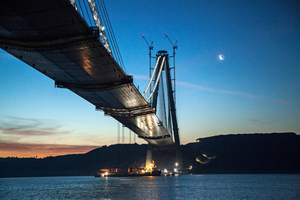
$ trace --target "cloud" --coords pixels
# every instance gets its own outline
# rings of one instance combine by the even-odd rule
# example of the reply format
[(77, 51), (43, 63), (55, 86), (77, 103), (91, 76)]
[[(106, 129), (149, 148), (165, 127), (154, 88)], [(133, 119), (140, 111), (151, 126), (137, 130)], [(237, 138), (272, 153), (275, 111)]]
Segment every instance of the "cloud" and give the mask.
[(0, 131), (4, 134), (10, 135), (27, 136), (43, 136), (48, 135), (63, 134), (67, 134), (70, 132), (68, 131), (60, 131), (61, 125), (56, 122), (57, 121), (49, 120), (37, 119), (29, 118), (25, 118), (9, 116), (3, 116), (0, 123)]
[(57, 152), (66, 151), (80, 151), (80, 152), (96, 148), (99, 146), (78, 145), (71, 145), (51, 144), (33, 144), (19, 143), (3, 141), (0, 140), (1, 151), (21, 150), (24, 151), (53, 151)]
[[(186, 87), (187, 88), (191, 88), (195, 89), (209, 92), (214, 93), (224, 94), (228, 94), (232, 95), (241, 96), (253, 99), (261, 99), (265, 98), (260, 96), (249, 94), (249, 93), (233, 91), (219, 89), (215, 89), (198, 85), (193, 84), (185, 82), (176, 81), (176, 84), (180, 86)], [(149, 77), (144, 75), (134, 75), (133, 74), (134, 78), (142, 80), (149, 80)]]
[[(227, 94), (231, 95), (240, 96), (252, 99), (269, 99), (262, 96), (255, 95), (244, 92), (234, 91), (220, 89), (216, 89), (193, 84), (185, 82), (176, 81), (176, 85), (182, 86), (183, 87), (195, 89), (213, 93), (223, 94)], [(287, 100), (280, 100), (274, 99), (271, 101), (280, 104), (293, 104), (296, 102)], [(144, 75), (134, 75), (133, 74), (134, 78), (141, 80), (149, 80), (149, 77)], [(269, 100), (271, 100), (270, 98)]]
[(283, 100), (279, 100), (276, 99), (272, 101), (279, 104), (286, 104), (287, 105), (296, 103), (293, 101)]
[(184, 86), (182, 87), (192, 88), (204, 91), (215, 93), (223, 94), (227, 94), (241, 96), (253, 99), (263, 99), (263, 97), (243, 92), (232, 91), (219, 89), (215, 89), (198, 85), (191, 84), (189, 83), (177, 81), (177, 85)]
[(71, 154), (85, 153), (90, 151), (98, 147), (99, 146), (77, 145), (71, 145), (49, 144), (31, 144), (23, 143), (9, 142), (0, 140), (0, 147), (1, 145), (0, 153), (0, 157), (16, 156), (21, 157), (33, 157), (35, 156), (40, 157), (53, 156)]

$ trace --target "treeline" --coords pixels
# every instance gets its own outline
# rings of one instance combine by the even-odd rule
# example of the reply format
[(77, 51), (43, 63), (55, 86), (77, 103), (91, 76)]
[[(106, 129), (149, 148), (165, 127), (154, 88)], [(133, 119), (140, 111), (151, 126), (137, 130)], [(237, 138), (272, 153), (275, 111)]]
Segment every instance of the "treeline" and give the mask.
[[(256, 133), (258, 134), (247, 134), (223, 135), (205, 138), (198, 138), (198, 144), (194, 148), (200, 151), (198, 159), (203, 162), (207, 161), (207, 164), (195, 165), (195, 172), (200, 173), (300, 173), (300, 136), (293, 133), (280, 133), (262, 134)], [(192, 149), (193, 144), (186, 145), (191, 147), (184, 151), (186, 153)], [(191, 153), (195, 151), (190, 151)]]
[[(197, 139), (198, 142), (186, 144), (181, 146), (183, 161), (183, 171), (187, 173), (199, 173), (201, 174), (210, 173), (214, 174), (219, 173), (300, 173), (300, 136), (294, 133), (273, 133), (269, 134), (246, 134), (222, 135)], [(0, 177), (59, 176), (72, 176), (93, 175), (99, 172), (99, 169), (103, 168), (116, 167), (141, 166), (145, 164), (146, 156), (148, 145), (129, 144), (105, 146), (93, 150), (85, 154), (80, 154), (51, 157), (41, 159), (33, 158), (0, 158)], [(160, 169), (171, 169), (175, 167), (175, 153), (173, 149), (166, 149), (159, 150), (154, 148), (153, 158)]]

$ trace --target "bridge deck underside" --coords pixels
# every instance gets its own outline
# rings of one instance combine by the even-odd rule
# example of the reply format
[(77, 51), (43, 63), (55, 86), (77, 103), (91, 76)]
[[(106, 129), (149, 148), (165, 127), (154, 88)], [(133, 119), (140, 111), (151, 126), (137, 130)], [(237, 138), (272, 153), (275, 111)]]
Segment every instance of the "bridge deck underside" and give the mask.
[(29, 0), (25, 1), (21, 0), (0, 0), (0, 47), (16, 57), (55, 81), (57, 87), (62, 87), (67, 88), (88, 101), (123, 124), (148, 142), (155, 145), (172, 145), (173, 141), (148, 104), (133, 84), (131, 79), (124, 72), (106, 50), (95, 33), (86, 23), (79, 14), (67, 0), (60, 0), (56, 1), (50, 0)]

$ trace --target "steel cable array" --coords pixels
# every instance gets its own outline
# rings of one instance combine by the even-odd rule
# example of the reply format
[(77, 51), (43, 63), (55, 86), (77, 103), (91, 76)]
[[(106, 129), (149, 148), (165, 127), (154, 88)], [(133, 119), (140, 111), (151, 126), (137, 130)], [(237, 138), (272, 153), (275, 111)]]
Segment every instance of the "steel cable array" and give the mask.
[(100, 40), (107, 50), (123, 70), (126, 72), (124, 64), (118, 46), (111, 24), (107, 11), (106, 7), (103, 1), (104, 0), (69, 0), (70, 2), (74, 7), (80, 14), (89, 26), (95, 26), (99, 28), (100, 37), (101, 39)]

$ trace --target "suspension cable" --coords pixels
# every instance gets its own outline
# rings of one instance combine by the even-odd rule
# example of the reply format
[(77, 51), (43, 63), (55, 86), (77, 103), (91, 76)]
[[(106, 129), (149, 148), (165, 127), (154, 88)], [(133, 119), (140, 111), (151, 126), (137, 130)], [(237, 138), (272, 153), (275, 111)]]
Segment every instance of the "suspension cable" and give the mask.
[(103, 25), (99, 15), (96, 9), (96, 5), (94, 0), (88, 0), (89, 7), (94, 21), (96, 25), (99, 29), (100, 37), (101, 35), (102, 42), (104, 46), (108, 52), (112, 57), (112, 54), (108, 40), (108, 39), (105, 32), (105, 27)]
[(86, 1), (83, 1), (84, 6), (86, 10), (87, 15), (91, 25), (92, 25), (92, 20), (89, 18), (91, 18), (89, 14), (88, 13), (87, 4), (86, 6)]
[[(78, 1), (79, 9), (79, 14), (81, 11), (82, 15), (83, 17), (84, 15), (84, 13), (82, 5), (81, 5), (80, 1)], [(84, 18), (85, 20), (85, 17)], [(87, 19), (86, 20), (87, 22)]]
[(119, 64), (123, 69), (126, 72), (124, 64), (118, 46), (112, 27), (109, 16), (108, 15), (106, 7), (103, 1), (104, 0), (100, 0), (101, 5), (103, 9), (104, 17), (105, 15), (105, 20), (104, 20), (107, 25), (107, 26), (109, 33), (109, 38), (112, 44), (111, 46), (114, 48), (114, 53), (119, 63)]
[(117, 135), (118, 139), (117, 137), (118, 141), (117, 148), (118, 146), (117, 151), (117, 162), (120, 163), (120, 124), (121, 123), (117, 122), (118, 128), (118, 137)]
[(131, 165), (132, 159), (131, 152), (132, 154), (131, 149), (132, 149), (131, 146), (131, 130), (129, 129), (128, 128), (129, 132), (129, 160)]
[(75, 0), (69, 0), (71, 4), (72, 4), (76, 11), (77, 9), (78, 11), (77, 5)]
[(163, 61), (162, 61), (160, 69), (157, 80), (156, 81), (154, 87), (152, 91), (146, 100), (146, 101), (150, 101), (149, 100), (152, 96), (157, 87), (160, 77), (163, 67), (164, 63), (165, 64), (164, 60), (165, 62), (165, 57), (163, 57)]
[(109, 17), (107, 11), (105, 4), (103, 0), (68, 0), (80, 14), (89, 26), (97, 26), (99, 29), (100, 38), (99, 38), (103, 45), (111, 56), (115, 59), (116, 62), (123, 70), (126, 74), (126, 71), (120, 51), (115, 37)]
[(118, 58), (115, 54), (115, 49), (114, 45), (116, 44), (112, 44), (112, 40), (110, 38), (109, 40), (109, 35), (111, 35), (110, 27), (109, 26), (107, 22), (108, 20), (105, 14), (106, 11), (103, 6), (101, 1), (95, 1), (96, 3), (96, 7), (98, 11), (99, 15), (101, 15), (101, 18), (104, 26), (106, 30), (109, 42), (111, 44), (110, 47), (110, 48), (113, 53), (114, 58), (116, 59)]
[(166, 109), (165, 93), (164, 90), (164, 80), (162, 75), (161, 78), (161, 79), (159, 87), (161, 87), (160, 99), (161, 111), (162, 115), (161, 113), (161, 119), (163, 123), (164, 127), (167, 127)]
[(158, 57), (158, 59), (156, 63), (155, 67), (152, 73), (152, 75), (146, 88), (142, 95), (143, 96), (146, 94), (151, 84), (156, 70), (160, 59), (162, 57)]

